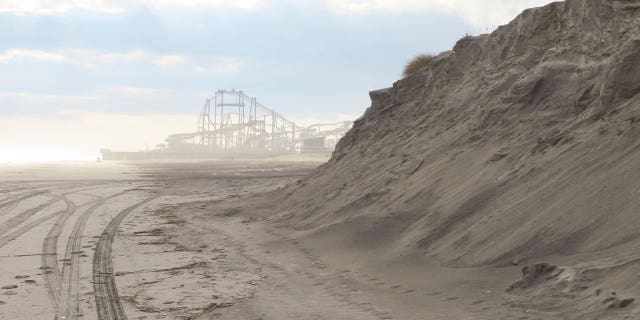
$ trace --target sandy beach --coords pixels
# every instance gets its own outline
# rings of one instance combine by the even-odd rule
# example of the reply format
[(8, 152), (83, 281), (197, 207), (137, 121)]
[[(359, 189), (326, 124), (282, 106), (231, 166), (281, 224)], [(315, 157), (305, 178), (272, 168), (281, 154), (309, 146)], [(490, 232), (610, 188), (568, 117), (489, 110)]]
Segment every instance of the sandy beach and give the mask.
[(355, 250), (342, 244), (339, 238), (314, 237), (272, 221), (274, 214), (268, 192), (296, 182), (319, 164), (312, 162), (256, 162), (243, 163), (205, 162), (126, 164), (47, 164), (3, 167), (2, 198), (0, 204), (0, 285), (0, 317), (4, 319), (249, 319), (509, 319), (525, 316), (536, 320), (536, 314), (521, 308), (493, 308), (506, 301), (504, 289), (519, 276), (519, 267), (463, 269), (444, 268), (419, 256), (407, 256), (395, 261), (387, 261), (374, 250)]

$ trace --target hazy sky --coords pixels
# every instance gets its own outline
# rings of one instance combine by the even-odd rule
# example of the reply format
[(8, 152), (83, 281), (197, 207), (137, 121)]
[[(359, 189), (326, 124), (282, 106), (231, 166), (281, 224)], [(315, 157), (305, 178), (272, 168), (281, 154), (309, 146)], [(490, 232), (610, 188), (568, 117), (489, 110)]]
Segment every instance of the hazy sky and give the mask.
[(0, 0), (0, 161), (94, 158), (100, 147), (135, 150), (160, 143), (167, 134), (174, 132), (195, 131), (197, 115), (205, 98), (217, 88), (241, 88), (264, 104), (299, 122), (341, 118), (356, 118), (369, 106), (368, 91), (389, 86), (398, 79), (405, 62), (418, 53), (447, 51), (462, 35), (484, 33), (507, 22), (523, 9), (552, 2), (547, 0), (229, 0)]

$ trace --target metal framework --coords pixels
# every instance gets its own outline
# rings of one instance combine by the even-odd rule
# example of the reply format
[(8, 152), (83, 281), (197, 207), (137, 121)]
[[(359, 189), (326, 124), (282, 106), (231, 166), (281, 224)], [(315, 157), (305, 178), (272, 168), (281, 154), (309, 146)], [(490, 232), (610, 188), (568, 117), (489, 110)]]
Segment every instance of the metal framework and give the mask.
[(284, 151), (294, 151), (296, 138), (296, 132), (302, 132), (300, 128), (275, 111), (257, 102), (256, 98), (247, 96), (242, 90), (238, 91), (234, 90), (228, 91), (219, 89), (212, 98), (207, 99), (200, 116), (199, 125), (199, 143), (211, 152), (232, 150), (237, 151), (243, 151), (260, 150), (277, 152)]
[(171, 135), (167, 138), (168, 149), (193, 152), (220, 153), (293, 153), (299, 151), (303, 140), (311, 138), (327, 137), (331, 151), (339, 138), (343, 136), (352, 124), (350, 121), (331, 124), (318, 124), (305, 128), (298, 126), (274, 110), (267, 107), (258, 102), (256, 98), (247, 95), (241, 90), (217, 90), (212, 97), (207, 98), (198, 119), (198, 132)]
[(303, 141), (311, 139), (323, 138), (323, 147), (328, 151), (332, 151), (335, 147), (337, 143), (347, 132), (352, 127), (353, 123), (352, 121), (343, 121), (341, 122), (332, 123), (324, 124), (314, 124), (307, 127), (303, 129), (302, 138)]

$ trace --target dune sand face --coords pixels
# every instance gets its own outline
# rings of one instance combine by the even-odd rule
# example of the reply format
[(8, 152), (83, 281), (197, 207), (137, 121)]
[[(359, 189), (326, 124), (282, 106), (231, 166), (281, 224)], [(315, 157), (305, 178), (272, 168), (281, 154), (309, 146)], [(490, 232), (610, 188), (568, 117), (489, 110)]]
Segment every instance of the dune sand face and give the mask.
[(73, 166), (47, 165), (2, 168), (5, 177), (14, 176), (0, 185), (0, 319), (242, 319), (511, 319), (515, 316), (536, 316), (527, 310), (502, 306), (509, 296), (504, 290), (519, 277), (519, 267), (463, 269), (442, 268), (420, 256), (407, 256), (400, 260), (388, 261), (375, 250), (352, 250), (341, 245), (340, 239), (313, 238), (275, 223), (272, 191), (297, 181), (319, 163), (292, 163), (157, 163), (130, 165), (95, 164), (77, 169)]
[(565, 319), (640, 319), (638, 272), (640, 268), (640, 236), (638, 225), (640, 154), (640, 0), (567, 0), (524, 11), (508, 24), (497, 28), (493, 33), (461, 38), (451, 51), (440, 53), (428, 66), (394, 83), (391, 87), (371, 92), (372, 105), (340, 142), (328, 163), (300, 182), (277, 194), (282, 225), (294, 226), (303, 237), (348, 247), (350, 252), (372, 252), (381, 261), (402, 261), (420, 254), (427, 261), (458, 268), (510, 268), (515, 263), (526, 267), (522, 281), (509, 290), (517, 300), (503, 302), (510, 307), (544, 312), (544, 319), (555, 316)]

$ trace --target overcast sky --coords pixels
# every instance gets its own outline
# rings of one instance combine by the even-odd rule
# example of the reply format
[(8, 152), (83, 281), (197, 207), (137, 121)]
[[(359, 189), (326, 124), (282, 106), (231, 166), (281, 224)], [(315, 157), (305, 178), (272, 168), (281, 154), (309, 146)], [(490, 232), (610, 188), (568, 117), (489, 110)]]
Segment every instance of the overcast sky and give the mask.
[(404, 64), (414, 55), (449, 50), (462, 35), (485, 33), (508, 21), (525, 8), (547, 4), (549, 0), (157, 0), (0, 0), (0, 161), (93, 158), (100, 147), (133, 150), (162, 142), (164, 136), (172, 132), (195, 131), (197, 115), (206, 97), (217, 88), (243, 89), (262, 103), (299, 122), (358, 117), (369, 104), (368, 91), (389, 86), (399, 78)]

